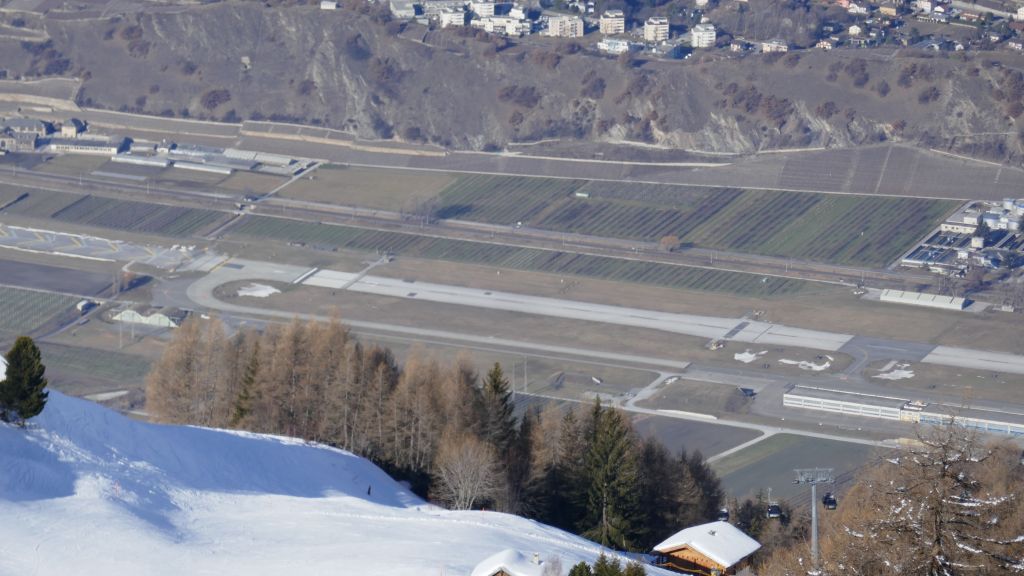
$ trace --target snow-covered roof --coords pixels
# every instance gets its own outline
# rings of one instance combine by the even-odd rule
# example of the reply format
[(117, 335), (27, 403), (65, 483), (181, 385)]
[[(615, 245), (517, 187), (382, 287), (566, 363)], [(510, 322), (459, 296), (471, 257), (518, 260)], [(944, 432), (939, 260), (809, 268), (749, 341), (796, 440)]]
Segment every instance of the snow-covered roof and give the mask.
[(726, 567), (733, 566), (760, 548), (760, 544), (740, 530), (727, 522), (720, 521), (690, 527), (678, 532), (656, 546), (654, 550), (661, 553), (667, 553), (685, 547), (691, 548), (719, 564)]
[(502, 570), (511, 576), (542, 576), (545, 562), (531, 558), (516, 550), (505, 549), (485, 559), (474, 568), (471, 576), (492, 576)]
[(6, 373), (7, 363), (5, 359), (0, 355), (0, 380), (6, 379)]

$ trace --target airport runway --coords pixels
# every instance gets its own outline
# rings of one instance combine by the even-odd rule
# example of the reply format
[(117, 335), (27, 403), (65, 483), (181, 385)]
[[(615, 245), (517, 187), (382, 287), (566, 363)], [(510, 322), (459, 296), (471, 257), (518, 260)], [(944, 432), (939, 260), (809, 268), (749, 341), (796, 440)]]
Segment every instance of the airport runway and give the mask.
[(507, 311), (652, 329), (666, 332), (695, 336), (711, 340), (724, 339), (769, 345), (782, 345), (830, 351), (838, 351), (853, 336), (797, 328), (755, 321), (747, 321), (730, 318), (669, 313), (649, 310), (462, 287), (456, 286), (369, 276), (326, 270), (322, 270), (305, 279), (302, 284), (393, 297)]

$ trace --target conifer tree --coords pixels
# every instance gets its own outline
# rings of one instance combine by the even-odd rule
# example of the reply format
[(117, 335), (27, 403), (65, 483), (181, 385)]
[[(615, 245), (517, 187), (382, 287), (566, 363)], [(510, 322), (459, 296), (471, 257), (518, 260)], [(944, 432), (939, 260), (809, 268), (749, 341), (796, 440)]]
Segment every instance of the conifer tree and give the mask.
[(593, 572), (590, 565), (585, 562), (581, 561), (572, 567), (569, 571), (568, 576), (593, 576)]
[(636, 545), (636, 539), (639, 532), (639, 508), (637, 488), (639, 482), (635, 440), (630, 427), (618, 411), (602, 408), (598, 400), (593, 411), (592, 436), (586, 458), (587, 482), (587, 513), (582, 527), (584, 535), (606, 546), (614, 546), (628, 549)]
[(260, 347), (258, 339), (254, 344), (254, 348), (246, 366), (244, 374), (240, 384), (240, 389), (237, 397), (234, 403), (230, 424), (232, 428), (238, 427), (245, 422), (252, 410), (253, 396), (256, 384), (256, 378), (260, 368)]
[(495, 363), (493, 367), (488, 373), (483, 384), (483, 400), (484, 410), (483, 437), (494, 446), (500, 456), (504, 456), (515, 438), (515, 418), (513, 412), (514, 408), (509, 384), (499, 363)]
[(29, 336), (20, 336), (6, 355), (6, 376), (0, 383), (0, 419), (6, 422), (14, 421), (20, 426), (24, 426), (25, 421), (41, 413), (46, 403), (48, 394), (45, 390), (47, 383), (45, 376), (45, 367), (42, 363), (40, 350)]

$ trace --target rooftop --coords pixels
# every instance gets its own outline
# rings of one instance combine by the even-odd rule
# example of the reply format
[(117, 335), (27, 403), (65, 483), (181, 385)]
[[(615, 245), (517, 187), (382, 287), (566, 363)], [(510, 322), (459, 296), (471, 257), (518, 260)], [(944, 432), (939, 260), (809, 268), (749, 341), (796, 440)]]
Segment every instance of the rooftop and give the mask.
[(485, 559), (476, 566), (472, 572), (471, 576), (492, 576), (500, 572), (504, 572), (510, 576), (543, 576), (545, 563), (537, 559), (530, 558), (516, 550), (506, 549)]
[(685, 547), (696, 551), (722, 566), (731, 567), (759, 549), (762, 545), (728, 522), (718, 521), (687, 528), (678, 532), (656, 546), (654, 550), (661, 553), (668, 553)]

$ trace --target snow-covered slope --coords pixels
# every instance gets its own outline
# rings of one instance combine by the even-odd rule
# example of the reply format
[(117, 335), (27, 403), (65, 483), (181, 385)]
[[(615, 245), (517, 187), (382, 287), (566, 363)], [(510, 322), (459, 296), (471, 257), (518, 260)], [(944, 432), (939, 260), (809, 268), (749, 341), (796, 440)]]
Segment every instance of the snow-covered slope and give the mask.
[(507, 547), (546, 557), (557, 554), (565, 568), (580, 560), (592, 561), (600, 551), (595, 544), (553, 528), (514, 516), (487, 512), (452, 512), (431, 506), (407, 491), (370, 462), (349, 453), (288, 438), (179, 426), (163, 426), (136, 422), (97, 405), (52, 392), (46, 410), (24, 430), (0, 424), (0, 574), (285, 574), (384, 575), (469, 574), (478, 562)]

